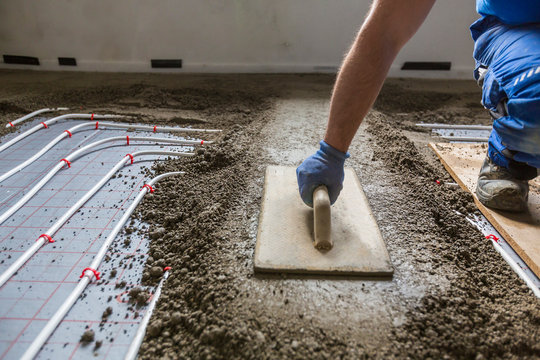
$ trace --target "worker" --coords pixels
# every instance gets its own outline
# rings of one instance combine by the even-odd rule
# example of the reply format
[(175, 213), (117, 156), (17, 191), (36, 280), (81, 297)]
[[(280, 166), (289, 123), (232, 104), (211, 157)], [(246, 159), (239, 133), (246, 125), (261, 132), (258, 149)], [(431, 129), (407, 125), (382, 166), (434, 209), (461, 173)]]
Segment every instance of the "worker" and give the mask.
[[(540, 0), (476, 0), (476, 8), (481, 17), (470, 27), (475, 46), (473, 55), (476, 61), (474, 76), (483, 89), (482, 104), (488, 109), (494, 120), (486, 157), (480, 171), (476, 192), (479, 200), (488, 207), (510, 211), (522, 211), (527, 208), (528, 190), (528, 180), (537, 176), (540, 165)], [(336, 201), (342, 188), (345, 160), (350, 156), (347, 151), (359, 126), (376, 99), (391, 65), (400, 50), (415, 33), (427, 16), (436, 0), (374, 0), (363, 24), (339, 71), (333, 91), (326, 133), (318, 151), (303, 162), (297, 169), (297, 177), (301, 198), (307, 205), (312, 206), (312, 192), (318, 185), (327, 185), (331, 203)]]

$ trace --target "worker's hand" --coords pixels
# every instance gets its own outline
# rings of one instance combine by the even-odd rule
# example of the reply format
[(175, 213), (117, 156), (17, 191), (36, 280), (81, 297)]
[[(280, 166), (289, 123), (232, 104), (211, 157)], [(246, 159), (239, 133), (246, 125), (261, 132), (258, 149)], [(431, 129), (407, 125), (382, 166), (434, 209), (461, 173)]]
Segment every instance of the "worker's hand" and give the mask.
[(296, 170), (298, 183), (299, 187), (300, 195), (305, 204), (311, 207), (313, 206), (313, 192), (319, 185), (326, 185), (328, 191), (331, 204), (335, 203), (343, 187), (344, 173), (344, 162), (350, 156), (349, 153), (344, 153), (334, 148), (323, 141), (320, 141), (320, 148), (316, 153), (305, 160)]

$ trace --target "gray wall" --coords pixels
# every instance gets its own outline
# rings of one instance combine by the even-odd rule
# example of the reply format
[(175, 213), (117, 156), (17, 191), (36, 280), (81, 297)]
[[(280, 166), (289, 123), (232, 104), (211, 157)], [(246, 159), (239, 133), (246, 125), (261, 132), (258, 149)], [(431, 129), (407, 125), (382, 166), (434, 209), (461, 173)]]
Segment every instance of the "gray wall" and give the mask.
[[(1, 0), (0, 5), (0, 54), (23, 55), (39, 57), (41, 63), (38, 69), (55, 70), (121, 71), (163, 71), (150, 68), (150, 59), (182, 58), (185, 66), (177, 72), (318, 72), (335, 71), (352, 40), (369, 7), (370, 0), (33, 0)], [(417, 35), (402, 51), (391, 70), (392, 76), (470, 77), (473, 62), (471, 56), (472, 44), (467, 26), (477, 17), (472, 0), (439, 0)], [(454, 67), (451, 72), (406, 72), (398, 70), (404, 61), (451, 61)], [(58, 66), (57, 57), (76, 57), (78, 64), (76, 68)], [(38, 67), (5, 64), (0, 62), (1, 68), (34, 68)]]

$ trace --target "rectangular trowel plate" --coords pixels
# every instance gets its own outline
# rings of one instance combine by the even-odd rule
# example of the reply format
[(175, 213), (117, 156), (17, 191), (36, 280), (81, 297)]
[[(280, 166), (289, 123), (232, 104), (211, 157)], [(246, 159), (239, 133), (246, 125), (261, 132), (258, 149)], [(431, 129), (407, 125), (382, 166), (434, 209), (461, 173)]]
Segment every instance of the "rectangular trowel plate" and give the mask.
[(335, 246), (329, 251), (319, 251), (313, 247), (313, 210), (304, 204), (299, 195), (294, 167), (276, 166), (268, 166), (266, 171), (264, 191), (259, 221), (254, 266), (256, 272), (281, 272), (307, 274), (320, 274), (349, 275), (371, 277), (392, 277), (393, 269), (385, 244), (355, 172), (351, 169), (345, 169), (344, 186), (339, 198), (331, 208), (332, 226), (331, 235)]

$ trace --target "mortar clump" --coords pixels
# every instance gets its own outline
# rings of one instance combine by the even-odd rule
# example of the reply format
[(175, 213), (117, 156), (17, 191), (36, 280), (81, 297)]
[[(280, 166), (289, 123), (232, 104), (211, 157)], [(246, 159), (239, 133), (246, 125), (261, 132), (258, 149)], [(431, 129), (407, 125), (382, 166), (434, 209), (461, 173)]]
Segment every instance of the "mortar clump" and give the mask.
[(152, 278), (160, 278), (163, 274), (163, 268), (158, 266), (154, 266), (150, 269), (149, 273)]
[(143, 289), (139, 287), (135, 287), (128, 292), (129, 299), (129, 303), (135, 304), (138, 306), (142, 306), (146, 305), (151, 295), (148, 291)]
[(108, 317), (112, 314), (112, 307), (107, 307), (105, 311), (103, 312), (102, 317), (102, 322), (106, 321)]
[(90, 329), (91, 330), (86, 330), (82, 335), (79, 341), (83, 344), (83, 346), (87, 345), (92, 342), (94, 341), (95, 335), (94, 331)]
[(150, 323), (147, 330), (147, 334), (150, 338), (159, 336), (160, 335), (163, 328), (163, 324), (162, 320), (158, 319)]

